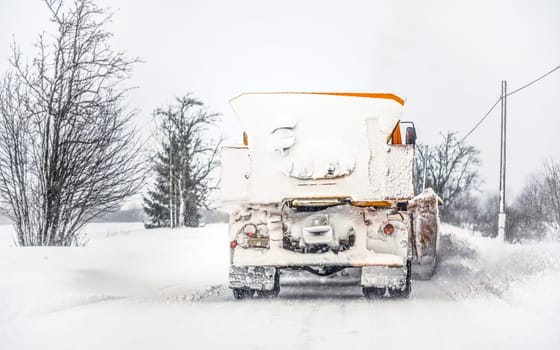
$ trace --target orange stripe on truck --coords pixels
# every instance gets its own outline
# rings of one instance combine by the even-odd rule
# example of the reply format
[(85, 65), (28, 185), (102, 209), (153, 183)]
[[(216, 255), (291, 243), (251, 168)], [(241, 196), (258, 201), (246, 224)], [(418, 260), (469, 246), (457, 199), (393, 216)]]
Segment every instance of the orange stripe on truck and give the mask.
[(233, 100), (242, 95), (249, 94), (300, 94), (323, 95), (342, 96), (367, 98), (388, 99), (393, 100), (404, 106), (404, 99), (394, 94), (390, 93), (377, 93), (355, 92), (252, 92), (248, 93), (244, 93), (232, 99)]
[(371, 93), (349, 92), (309, 92), (308, 94), (328, 95), (341, 96), (359, 97), (366, 98), (392, 99), (402, 105), (404, 105), (404, 99), (394, 94), (390, 93)]

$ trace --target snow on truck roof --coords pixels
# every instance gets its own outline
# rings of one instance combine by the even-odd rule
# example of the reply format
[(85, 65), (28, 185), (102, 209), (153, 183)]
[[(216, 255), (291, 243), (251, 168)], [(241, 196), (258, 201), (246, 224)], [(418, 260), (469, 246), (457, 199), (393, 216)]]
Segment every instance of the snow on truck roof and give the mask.
[(404, 99), (392, 93), (346, 92), (259, 92), (255, 93), (244, 93), (230, 100), (230, 104), (245, 131), (253, 137), (260, 135), (267, 135), (279, 128), (294, 128), (297, 123), (305, 129), (305, 124), (313, 129), (317, 129), (320, 124), (328, 123), (333, 128), (343, 127), (349, 123), (362, 123), (371, 118), (378, 120), (379, 130), (384, 135), (390, 135), (398, 124), (404, 108)]

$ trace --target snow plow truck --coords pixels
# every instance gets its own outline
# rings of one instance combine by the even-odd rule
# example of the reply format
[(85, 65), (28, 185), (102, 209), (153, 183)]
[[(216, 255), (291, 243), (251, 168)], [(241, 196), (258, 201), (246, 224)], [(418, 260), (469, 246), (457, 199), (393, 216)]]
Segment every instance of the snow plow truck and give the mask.
[(230, 103), (244, 130), (243, 144), (222, 147), (221, 201), (230, 207), (229, 235), (230, 253), (229, 286), (236, 299), (258, 296), (277, 296), (280, 291), (280, 270), (285, 269), (301, 269), (320, 275), (330, 275), (347, 268), (360, 268), (363, 294), (368, 298), (391, 297), (408, 297), (411, 292), (412, 273), (419, 278), (430, 278), (435, 265), (438, 228), (438, 207), (442, 200), (430, 189), (414, 195), (413, 172), (416, 132), (413, 123), (401, 121), (405, 100), (391, 93), (347, 93), (315, 92), (311, 93), (246, 93), (233, 98)]

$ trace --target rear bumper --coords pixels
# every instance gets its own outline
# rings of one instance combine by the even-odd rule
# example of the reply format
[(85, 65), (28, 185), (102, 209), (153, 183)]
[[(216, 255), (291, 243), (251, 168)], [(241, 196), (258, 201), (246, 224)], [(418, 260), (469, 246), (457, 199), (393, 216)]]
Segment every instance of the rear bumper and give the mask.
[(375, 266), (402, 267), (406, 265), (406, 257), (395, 254), (389, 254), (377, 253), (364, 249), (352, 249), (345, 251), (336, 253), (329, 251), (323, 253), (307, 254), (281, 249), (245, 249), (238, 246), (232, 253), (231, 264), (235, 266), (264, 266), (287, 267), (310, 266), (339, 266), (352, 267)]

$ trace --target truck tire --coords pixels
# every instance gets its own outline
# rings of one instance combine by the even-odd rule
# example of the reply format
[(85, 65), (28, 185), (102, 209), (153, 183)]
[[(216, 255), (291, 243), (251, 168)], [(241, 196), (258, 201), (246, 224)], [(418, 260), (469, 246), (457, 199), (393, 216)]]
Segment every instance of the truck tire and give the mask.
[(408, 298), (411, 292), (411, 283), (412, 269), (412, 265), (411, 260), (407, 260), (407, 272), (405, 286), (403, 289), (391, 288), (388, 289), (389, 294), (391, 297), (398, 298)]
[(247, 289), (237, 288), (232, 289), (234, 299), (239, 300), (251, 297), (253, 296), (254, 292), (253, 290)]
[(404, 289), (397, 289), (389, 288), (389, 294), (391, 297), (398, 298), (408, 298), (411, 292), (411, 288), (410, 284), (407, 283), (407, 284)]
[(383, 297), (385, 294), (386, 288), (384, 287), (380, 288), (376, 287), (363, 287), (362, 291), (363, 291), (364, 296), (369, 299), (375, 299)]
[(277, 289), (275, 286), (275, 288), (269, 291), (257, 291), (257, 293), (258, 297), (267, 298), (274, 298), (278, 296), (280, 291), (279, 286)]

